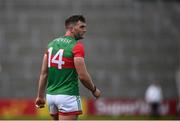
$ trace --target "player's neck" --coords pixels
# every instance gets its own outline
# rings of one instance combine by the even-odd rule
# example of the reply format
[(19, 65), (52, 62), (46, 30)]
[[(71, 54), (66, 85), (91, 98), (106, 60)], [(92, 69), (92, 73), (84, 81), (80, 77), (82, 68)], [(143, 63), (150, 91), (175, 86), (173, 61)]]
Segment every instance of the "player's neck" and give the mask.
[(73, 38), (74, 38), (74, 35), (69, 31), (67, 31), (64, 36), (69, 36)]

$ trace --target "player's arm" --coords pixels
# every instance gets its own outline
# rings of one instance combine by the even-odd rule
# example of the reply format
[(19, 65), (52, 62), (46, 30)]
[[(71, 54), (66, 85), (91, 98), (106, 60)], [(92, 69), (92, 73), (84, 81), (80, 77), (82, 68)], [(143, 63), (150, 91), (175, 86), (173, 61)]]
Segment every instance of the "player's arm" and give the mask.
[(45, 93), (46, 83), (47, 85), (48, 70), (48, 64), (47, 53), (44, 54), (44, 55), (41, 69), (39, 81), (38, 90), (36, 101), (36, 106), (40, 107), (44, 107), (45, 101), (44, 97)]
[(87, 88), (91, 91), (93, 91), (95, 89), (95, 85), (94, 85), (90, 76), (88, 72), (87, 71), (84, 60), (84, 58), (80, 57), (75, 57), (74, 60), (75, 67), (78, 74), (78, 76), (80, 80), (86, 88)]
[(84, 58), (82, 57), (74, 57), (74, 64), (80, 80), (83, 85), (91, 91), (93, 95), (97, 98), (100, 96), (100, 91), (94, 84), (91, 77), (87, 71), (86, 66), (84, 60)]
[(80, 42), (76, 42), (78, 43), (74, 46), (73, 50), (74, 58), (74, 63), (76, 70), (78, 74), (78, 76), (82, 84), (91, 91), (93, 95), (97, 98), (100, 96), (100, 90), (97, 88), (96, 87), (93, 82), (91, 78), (91, 77), (87, 71), (84, 59), (84, 47), (82, 43)]

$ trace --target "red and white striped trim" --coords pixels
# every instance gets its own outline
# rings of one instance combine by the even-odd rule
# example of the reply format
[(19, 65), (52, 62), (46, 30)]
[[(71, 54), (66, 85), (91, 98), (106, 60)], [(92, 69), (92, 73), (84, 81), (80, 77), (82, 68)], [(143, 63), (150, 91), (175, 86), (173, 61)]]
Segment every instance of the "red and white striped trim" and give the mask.
[(78, 115), (82, 114), (82, 111), (75, 111), (71, 112), (59, 112), (59, 115), (67, 116), (70, 115)]

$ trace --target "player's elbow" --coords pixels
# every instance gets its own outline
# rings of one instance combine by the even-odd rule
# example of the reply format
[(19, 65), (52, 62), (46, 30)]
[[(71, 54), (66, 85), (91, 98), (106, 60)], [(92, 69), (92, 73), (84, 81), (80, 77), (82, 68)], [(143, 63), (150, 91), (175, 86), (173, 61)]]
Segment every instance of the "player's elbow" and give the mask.
[(87, 79), (87, 75), (83, 73), (79, 74), (78, 75), (79, 79), (82, 81)]

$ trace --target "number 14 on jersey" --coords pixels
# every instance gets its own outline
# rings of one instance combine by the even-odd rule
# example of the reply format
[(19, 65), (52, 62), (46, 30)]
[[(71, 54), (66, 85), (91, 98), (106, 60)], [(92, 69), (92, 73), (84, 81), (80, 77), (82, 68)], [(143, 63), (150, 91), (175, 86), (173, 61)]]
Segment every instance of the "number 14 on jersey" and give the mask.
[(56, 54), (52, 57), (53, 46), (52, 48), (51, 46), (48, 50), (48, 56), (49, 54), (48, 59), (48, 67), (51, 67), (51, 63), (56, 64), (58, 65), (58, 69), (62, 69), (62, 65), (66, 63), (62, 60), (63, 57), (64, 49), (59, 49)]

